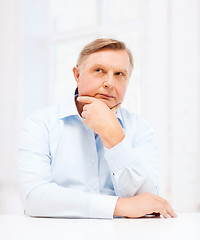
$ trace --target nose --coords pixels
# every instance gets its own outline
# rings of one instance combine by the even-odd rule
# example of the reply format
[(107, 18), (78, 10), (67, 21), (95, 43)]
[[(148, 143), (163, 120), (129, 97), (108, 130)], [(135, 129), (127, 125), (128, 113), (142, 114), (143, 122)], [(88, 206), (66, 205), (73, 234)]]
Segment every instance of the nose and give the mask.
[(113, 88), (114, 84), (114, 80), (113, 75), (109, 74), (106, 76), (104, 83), (103, 84), (104, 89), (105, 88)]

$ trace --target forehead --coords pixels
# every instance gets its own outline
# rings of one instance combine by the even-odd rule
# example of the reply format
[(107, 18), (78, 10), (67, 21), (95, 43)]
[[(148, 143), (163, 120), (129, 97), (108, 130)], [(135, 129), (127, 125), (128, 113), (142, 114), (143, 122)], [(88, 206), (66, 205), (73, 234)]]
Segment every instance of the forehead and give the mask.
[(112, 67), (117, 67), (124, 68), (128, 69), (130, 66), (129, 58), (127, 53), (125, 50), (121, 50), (105, 49), (91, 54), (84, 59), (83, 63), (83, 67), (88, 67), (88, 68), (98, 64)]

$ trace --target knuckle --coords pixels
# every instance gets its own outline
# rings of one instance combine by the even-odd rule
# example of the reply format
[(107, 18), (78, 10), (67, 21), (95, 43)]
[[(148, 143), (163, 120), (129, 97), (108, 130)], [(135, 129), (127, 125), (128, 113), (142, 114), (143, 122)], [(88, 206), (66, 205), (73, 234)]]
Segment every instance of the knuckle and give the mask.
[(161, 205), (159, 205), (158, 208), (159, 212), (161, 213), (165, 211), (165, 208)]
[(165, 201), (163, 202), (165, 206), (168, 205), (168, 201), (167, 200), (163, 200)]
[(146, 195), (146, 196), (151, 197), (152, 196), (151, 193), (147, 192)]
[(166, 212), (166, 210), (164, 206), (161, 208), (163, 212)]

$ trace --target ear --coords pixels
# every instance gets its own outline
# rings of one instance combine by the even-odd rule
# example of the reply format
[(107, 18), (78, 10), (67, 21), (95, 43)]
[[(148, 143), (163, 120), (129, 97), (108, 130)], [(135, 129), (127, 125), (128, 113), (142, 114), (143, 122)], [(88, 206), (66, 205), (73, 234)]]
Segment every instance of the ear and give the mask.
[(77, 83), (78, 84), (80, 76), (80, 72), (78, 67), (76, 66), (77, 67), (73, 67), (73, 74), (75, 79)]

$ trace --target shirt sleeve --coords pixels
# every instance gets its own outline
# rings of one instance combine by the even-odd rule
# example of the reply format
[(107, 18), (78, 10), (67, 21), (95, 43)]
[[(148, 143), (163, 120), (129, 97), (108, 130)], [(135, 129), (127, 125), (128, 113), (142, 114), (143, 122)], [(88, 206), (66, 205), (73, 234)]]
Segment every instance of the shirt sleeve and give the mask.
[(112, 219), (113, 217), (114, 210), (118, 197), (116, 196), (111, 196), (94, 194), (77, 189), (63, 187), (54, 182), (51, 175), (51, 155), (49, 145), (48, 127), (46, 126), (45, 122), (36, 118), (29, 118), (23, 124), (19, 146), (18, 176), (19, 188), (22, 201), (26, 214), (31, 216), (52, 217), (83, 218), (105, 218)]
[(110, 149), (105, 148), (105, 157), (109, 165), (111, 173), (111, 177), (114, 187), (116, 195), (120, 197), (131, 197), (142, 193), (149, 192), (158, 195), (159, 189), (158, 167), (157, 156), (157, 147), (155, 139), (155, 135), (152, 127), (146, 124), (145, 123), (142, 127), (140, 126), (138, 131), (133, 134), (127, 131), (125, 134), (125, 138), (117, 145)]

